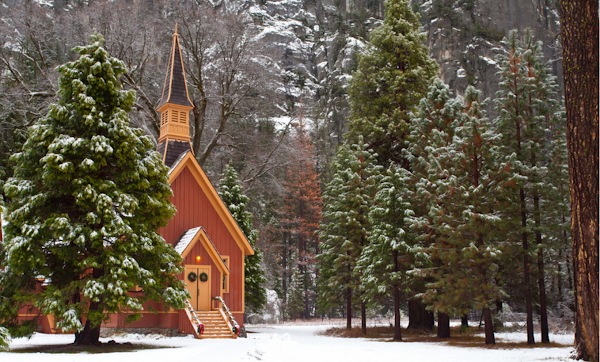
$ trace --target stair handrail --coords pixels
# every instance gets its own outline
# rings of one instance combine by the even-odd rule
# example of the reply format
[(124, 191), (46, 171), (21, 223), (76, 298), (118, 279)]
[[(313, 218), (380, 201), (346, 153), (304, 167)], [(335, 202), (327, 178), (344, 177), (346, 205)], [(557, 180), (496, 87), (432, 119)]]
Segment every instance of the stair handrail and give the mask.
[(196, 329), (197, 333), (201, 335), (202, 334), (204, 333), (204, 325), (201, 321), (197, 315), (195, 310), (193, 308), (189, 300), (185, 300), (186, 306), (186, 308), (188, 311), (191, 317), (192, 321), (191, 321), (193, 325), (195, 324)]
[(217, 300), (217, 301), (221, 302), (222, 305), (233, 327), (232, 328), (232, 332), (237, 336), (239, 336), (240, 329), (239, 325), (236, 321), (231, 312), (224, 301), (220, 296), (215, 296), (217, 297), (213, 297), (213, 300)]

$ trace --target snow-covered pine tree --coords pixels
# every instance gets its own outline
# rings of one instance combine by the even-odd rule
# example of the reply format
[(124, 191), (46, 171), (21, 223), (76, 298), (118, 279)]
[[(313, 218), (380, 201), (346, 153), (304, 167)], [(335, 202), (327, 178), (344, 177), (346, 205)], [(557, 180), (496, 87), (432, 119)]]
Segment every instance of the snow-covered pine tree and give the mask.
[(224, 170), (219, 186), (219, 195), (227, 207), (255, 251), (254, 255), (246, 256), (245, 265), (245, 304), (249, 311), (259, 312), (265, 307), (267, 300), (265, 287), (266, 283), (265, 271), (262, 268), (262, 254), (256, 245), (256, 241), (258, 236), (258, 231), (253, 229), (252, 219), (253, 215), (245, 209), (250, 199), (244, 193), (237, 172), (230, 164)]
[(499, 75), (501, 80), (495, 102), (499, 115), (495, 122), (502, 136), (503, 155), (515, 153), (520, 164), (519, 173), (527, 178), (527, 182), (513, 195), (513, 204), (518, 206), (510, 216), (520, 234), (511, 237), (521, 243), (523, 251), (523, 264), (526, 299), (528, 343), (534, 344), (530, 273), (529, 265), (532, 251), (529, 246), (531, 236), (535, 237), (537, 264), (537, 271), (541, 324), (542, 343), (549, 343), (545, 283), (545, 266), (544, 255), (549, 245), (545, 242), (549, 228), (554, 222), (545, 223), (547, 216), (542, 214), (542, 206), (552, 193), (552, 183), (547, 166), (556, 147), (564, 146), (551, 134), (564, 126), (564, 112), (555, 98), (557, 86), (548, 66), (542, 61), (543, 55), (541, 42), (536, 42), (530, 31), (526, 29), (521, 40), (516, 31), (512, 31), (502, 42), (506, 52), (497, 57), (500, 68)]
[[(100, 325), (109, 315), (125, 309), (136, 312), (143, 310), (143, 303), (148, 300), (164, 302), (168, 306), (181, 309), (189, 296), (184, 285), (176, 276), (181, 270), (181, 257), (158, 233), (159, 228), (165, 226), (175, 210), (169, 199), (172, 193), (168, 180), (167, 169), (154, 149), (153, 141), (140, 130), (130, 128), (128, 115), (135, 98), (135, 92), (122, 90), (119, 78), (127, 70), (122, 62), (110, 56), (102, 47), (104, 40), (100, 34), (94, 34), (90, 45), (74, 48), (80, 55), (79, 60), (59, 66), (59, 103), (50, 105), (48, 114), (32, 127), (22, 150), (11, 158), (15, 165), (14, 176), (6, 182), (5, 191), (10, 200), (7, 206), (7, 223), (0, 281), (0, 323), (9, 328), (14, 337), (32, 334), (35, 327), (33, 323), (23, 324), (16, 317), (20, 306), (31, 305), (45, 314), (54, 314), (59, 329), (76, 331), (76, 344), (86, 344), (98, 342)], [(141, 314), (133, 313), (129, 319), (139, 318)]]
[(408, 0), (385, 0), (385, 18), (383, 24), (369, 33), (369, 47), (359, 58), (358, 68), (351, 79), (348, 92), (351, 106), (351, 120), (346, 138), (353, 142), (357, 142), (359, 134), (363, 136), (364, 140), (375, 153), (380, 164), (386, 167), (390, 160), (399, 163), (402, 157), (402, 149), (406, 147), (406, 137), (408, 133), (409, 114), (418, 104), (438, 72), (438, 65), (429, 55), (429, 50), (425, 44), (426, 37), (420, 30), (421, 25), (418, 18), (414, 13)]
[(10, 345), (11, 339), (10, 334), (7, 328), (1, 327), (0, 328), (0, 351), (7, 350), (8, 350)]
[[(411, 116), (410, 133), (410, 145), (405, 154), (406, 159), (409, 160), (412, 175), (411, 186), (415, 193), (412, 205), (415, 216), (414, 221), (419, 242), (422, 246), (426, 247), (436, 242), (436, 232), (432, 225), (431, 215), (429, 215), (429, 204), (434, 202), (437, 194), (435, 182), (438, 174), (430, 174), (429, 170), (436, 166), (432, 163), (437, 162), (435, 155), (431, 155), (430, 144), (436, 144), (440, 147), (451, 144), (455, 126), (454, 122), (459, 117), (462, 110), (461, 104), (451, 97), (449, 89), (441, 80), (435, 79), (426, 96), (422, 99), (415, 113)], [(411, 282), (412, 298), (409, 302), (409, 327), (418, 328), (423, 326), (425, 321), (420, 321), (426, 312), (422, 310), (425, 305), (419, 295), (425, 292), (425, 280), (422, 274), (414, 274)], [(438, 311), (438, 337), (449, 337), (449, 318), (440, 318)], [(440, 265), (440, 260), (431, 260), (432, 266)]]
[[(497, 263), (504, 245), (501, 241), (503, 208), (503, 197), (519, 179), (515, 171), (514, 160), (502, 156), (499, 147), (500, 135), (492, 130), (484, 112), (485, 102), (479, 101), (480, 93), (470, 86), (466, 91), (462, 109), (448, 126), (447, 130), (452, 130), (453, 135), (450, 139), (445, 131), (440, 130), (427, 145), (430, 181), (435, 192), (428, 202), (428, 215), (424, 220), (435, 233), (435, 240), (430, 246), (430, 257), (439, 262), (437, 268), (431, 269), (430, 275), (433, 279), (424, 295), (424, 299), (433, 309), (448, 315), (465, 315), (471, 306), (484, 311), (486, 344), (495, 344), (491, 307), (502, 293), (496, 280), (498, 271)], [(448, 102), (459, 103), (459, 99)], [(443, 122), (449, 119), (439, 119)]]
[(400, 324), (400, 299), (408, 287), (409, 271), (415, 269), (415, 264), (422, 260), (427, 259), (427, 256), (416, 243), (413, 235), (409, 228), (413, 214), (411, 206), (412, 193), (408, 188), (410, 176), (409, 172), (399, 166), (391, 164), (384, 173), (384, 177), (378, 185), (373, 206), (369, 213), (369, 220), (371, 224), (371, 230), (368, 236), (368, 243), (364, 248), (357, 264), (357, 268), (363, 277), (360, 287), (363, 292), (363, 299), (371, 302), (383, 295), (387, 298), (392, 298), (394, 302), (395, 328), (394, 340), (402, 340)]
[(572, 258), (571, 247), (571, 227), (569, 181), (569, 171), (565, 128), (558, 125), (551, 129), (551, 139), (555, 146), (550, 155), (547, 166), (548, 172), (546, 179), (548, 183), (548, 193), (546, 198), (542, 199), (541, 205), (543, 221), (547, 226), (546, 243), (549, 255), (548, 260), (552, 261), (551, 291), (555, 295), (551, 298), (554, 302), (554, 309), (562, 315), (566, 312), (570, 314), (570, 306), (574, 303), (572, 293), (573, 287), (571, 262)]
[[(320, 225), (319, 235), (321, 243), (321, 253), (318, 257), (319, 281), (318, 279), (319, 301), (321, 309), (325, 309), (329, 306), (339, 306), (339, 302), (344, 301), (346, 308), (347, 328), (351, 330), (352, 305), (362, 279), (360, 273), (356, 269), (356, 264), (364, 247), (367, 243), (367, 234), (370, 229), (368, 215), (372, 205), (381, 171), (381, 166), (376, 165), (374, 153), (359, 135), (357, 144), (343, 145), (338, 150), (336, 160), (333, 165), (334, 177), (326, 187), (323, 197), (324, 206), (323, 221)], [(364, 301), (361, 305), (362, 328), (366, 334), (366, 310)]]

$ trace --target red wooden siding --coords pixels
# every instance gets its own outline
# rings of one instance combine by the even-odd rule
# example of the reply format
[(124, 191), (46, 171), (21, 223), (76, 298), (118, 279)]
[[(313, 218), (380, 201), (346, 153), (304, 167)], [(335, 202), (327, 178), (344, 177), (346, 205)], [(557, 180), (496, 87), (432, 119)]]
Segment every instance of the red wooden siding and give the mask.
[[(204, 193), (189, 169), (185, 167), (171, 185), (174, 194), (171, 198), (171, 202), (176, 206), (177, 212), (167, 226), (158, 230), (169, 244), (174, 244), (185, 231), (195, 227), (202, 226), (220, 254), (230, 256), (230, 292), (223, 295), (225, 301), (231, 311), (242, 311), (243, 285), (242, 275), (243, 257), (242, 251), (237, 244), (214, 208)], [(205, 250), (195, 249), (202, 244), (198, 243), (196, 247), (188, 255), (185, 264), (196, 264), (195, 257), (195, 251), (199, 251), (202, 258), (201, 265), (212, 265), (212, 291), (215, 296), (220, 295), (222, 280), (218, 270), (212, 261), (208, 262), (210, 258)]]
[(178, 316), (179, 330), (182, 333), (189, 334), (193, 334), (195, 333), (193, 325), (191, 324), (185, 311), (186, 310), (179, 310)]

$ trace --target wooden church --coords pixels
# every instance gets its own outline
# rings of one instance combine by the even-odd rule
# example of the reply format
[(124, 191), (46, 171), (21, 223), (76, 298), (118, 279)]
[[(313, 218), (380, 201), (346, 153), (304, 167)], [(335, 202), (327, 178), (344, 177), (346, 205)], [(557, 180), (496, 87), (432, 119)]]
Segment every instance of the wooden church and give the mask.
[[(171, 310), (158, 303), (152, 303), (152, 308), (159, 313), (149, 312), (145, 305), (141, 320), (126, 324), (127, 312), (111, 315), (110, 320), (101, 326), (106, 329), (117, 329), (121, 328), (145, 330), (157, 328), (194, 335), (198, 338), (236, 338), (243, 320), (244, 306), (245, 256), (254, 254), (252, 247), (193, 155), (189, 130), (189, 113), (193, 107), (188, 95), (184, 68), (178, 36), (176, 29), (173, 39), (168, 67), (161, 100), (157, 109), (161, 115), (161, 126), (157, 149), (169, 171), (169, 179), (173, 192), (171, 201), (178, 210), (166, 227), (159, 230), (166, 242), (172, 245), (183, 257), (184, 271), (178, 278), (184, 281), (191, 296), (187, 308), (180, 310)], [(52, 316), (47, 316), (40, 322), (43, 333), (61, 333), (56, 327)]]
[[(165, 228), (159, 230), (166, 242), (174, 246), (184, 259), (184, 271), (179, 278), (186, 283), (191, 296), (188, 310), (164, 310), (157, 314), (147, 311), (137, 323), (125, 324), (126, 313), (114, 315), (109, 323), (104, 324), (103, 328), (159, 328), (178, 329), (180, 333), (197, 334), (197, 320), (204, 325), (203, 337), (236, 337), (231, 329), (239, 331), (235, 324), (243, 322), (244, 304), (245, 256), (254, 254), (252, 247), (195, 158), (192, 150), (189, 126), (189, 113), (193, 108), (188, 93), (178, 34), (175, 30), (162, 97), (157, 109), (161, 115), (161, 126), (157, 149), (169, 171), (169, 180), (174, 194), (170, 199), (178, 211)], [(190, 315), (192, 308), (197, 316)], [(156, 306), (160, 311), (162, 306)], [(236, 320), (230, 320), (230, 315)]]

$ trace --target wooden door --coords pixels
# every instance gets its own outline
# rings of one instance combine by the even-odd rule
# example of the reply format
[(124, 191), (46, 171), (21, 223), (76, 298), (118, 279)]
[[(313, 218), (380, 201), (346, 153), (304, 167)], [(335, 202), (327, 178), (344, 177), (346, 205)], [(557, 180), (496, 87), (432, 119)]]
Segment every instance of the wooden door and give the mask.
[[(190, 302), (195, 311), (207, 311), (211, 310), (211, 266), (199, 265), (186, 265), (185, 270), (185, 282), (187, 285), (187, 289), (191, 296)], [(190, 281), (189, 276), (192, 272), (196, 274), (197, 278), (195, 281)], [(201, 281), (201, 276), (204, 272), (207, 276), (207, 281)]]

